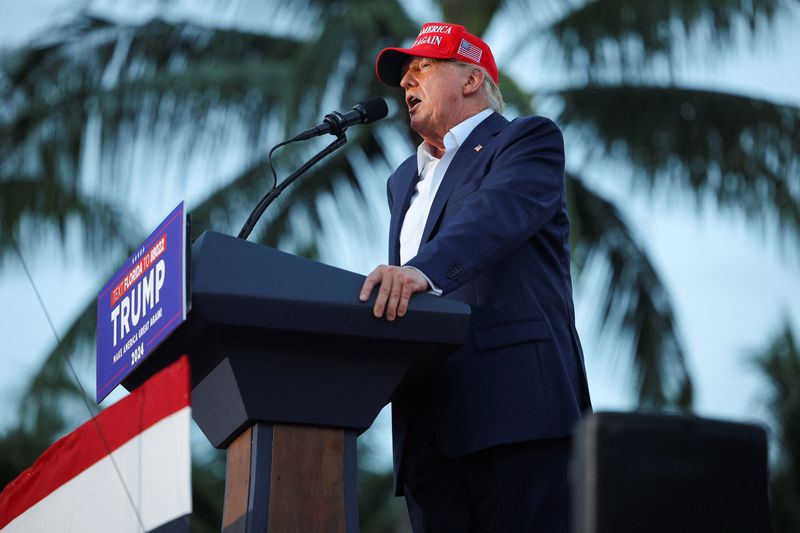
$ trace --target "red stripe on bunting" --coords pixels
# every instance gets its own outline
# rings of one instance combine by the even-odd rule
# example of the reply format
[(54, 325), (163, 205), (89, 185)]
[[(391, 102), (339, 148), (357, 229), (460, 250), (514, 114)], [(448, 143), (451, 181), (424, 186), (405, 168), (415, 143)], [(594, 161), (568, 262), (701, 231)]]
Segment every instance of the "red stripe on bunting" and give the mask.
[[(87, 421), (73, 432), (57, 441), (44, 452), (31, 467), (23, 472), (0, 493), (0, 529), (61, 486), (75, 477), (139, 434), (168, 416), (190, 405), (190, 379), (188, 358), (184, 355), (176, 362), (158, 373), (129, 395), (101, 412), (92, 420)], [(105, 444), (100, 435), (101, 431), (105, 439)]]

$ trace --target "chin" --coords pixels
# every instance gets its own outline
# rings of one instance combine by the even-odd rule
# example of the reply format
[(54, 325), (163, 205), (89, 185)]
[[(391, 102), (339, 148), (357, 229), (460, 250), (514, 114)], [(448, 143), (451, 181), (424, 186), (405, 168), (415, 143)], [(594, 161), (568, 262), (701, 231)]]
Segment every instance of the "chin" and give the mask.
[(409, 122), (410, 128), (414, 131), (421, 135), (423, 134), (420, 130), (421, 124), (418, 123), (420, 122), (415, 122), (412, 118)]

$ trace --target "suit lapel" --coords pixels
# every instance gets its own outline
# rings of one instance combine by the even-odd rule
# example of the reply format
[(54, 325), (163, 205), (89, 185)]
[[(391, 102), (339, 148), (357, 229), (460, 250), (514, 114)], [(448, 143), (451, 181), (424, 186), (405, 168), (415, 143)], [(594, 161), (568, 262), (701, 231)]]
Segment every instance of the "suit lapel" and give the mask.
[(481, 152), (491, 141), (496, 134), (509, 124), (508, 120), (498, 113), (493, 113), (475, 128), (459, 148), (449, 166), (438, 189), (431, 207), (420, 243), (425, 243), (429, 240), (436, 225), (450, 196), (458, 184), (462, 183), (466, 176), (466, 172), (477, 159), (482, 156)]
[(400, 258), (399, 247), (399, 235), (406, 212), (409, 206), (412, 193), (418, 180), (417, 165), (417, 160), (414, 156), (407, 165), (407, 168), (402, 168), (397, 174), (397, 178), (398, 182), (395, 191), (396, 195), (392, 207), (391, 212), (389, 234), (389, 263), (395, 265), (399, 265)]

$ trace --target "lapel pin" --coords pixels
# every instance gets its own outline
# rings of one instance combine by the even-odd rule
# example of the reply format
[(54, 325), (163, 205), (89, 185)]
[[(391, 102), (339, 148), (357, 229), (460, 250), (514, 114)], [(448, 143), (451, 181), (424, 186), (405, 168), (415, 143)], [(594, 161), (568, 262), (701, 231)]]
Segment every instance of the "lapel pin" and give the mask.
[(478, 144), (478, 145), (474, 147), (474, 151), (477, 152), (478, 152), (484, 147), (480, 144)]

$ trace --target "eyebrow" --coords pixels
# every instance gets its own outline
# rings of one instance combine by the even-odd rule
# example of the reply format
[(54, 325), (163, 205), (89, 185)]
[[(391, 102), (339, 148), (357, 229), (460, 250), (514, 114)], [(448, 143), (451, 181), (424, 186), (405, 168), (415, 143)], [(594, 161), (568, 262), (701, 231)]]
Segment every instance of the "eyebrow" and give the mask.
[(410, 67), (413, 62), (416, 61), (422, 62), (423, 61), (428, 61), (434, 64), (441, 63), (451, 62), (454, 60), (448, 59), (444, 59), (421, 57), (417, 56), (411, 58), (404, 62), (401, 66), (401, 73), (405, 74), (405, 73)]
[(420, 62), (427, 60), (431, 60), (429, 58), (421, 57), (416, 56), (418, 57), (412, 57), (403, 63), (402, 68), (404, 71), (410, 68), (411, 64), (415, 62), (415, 61)]

